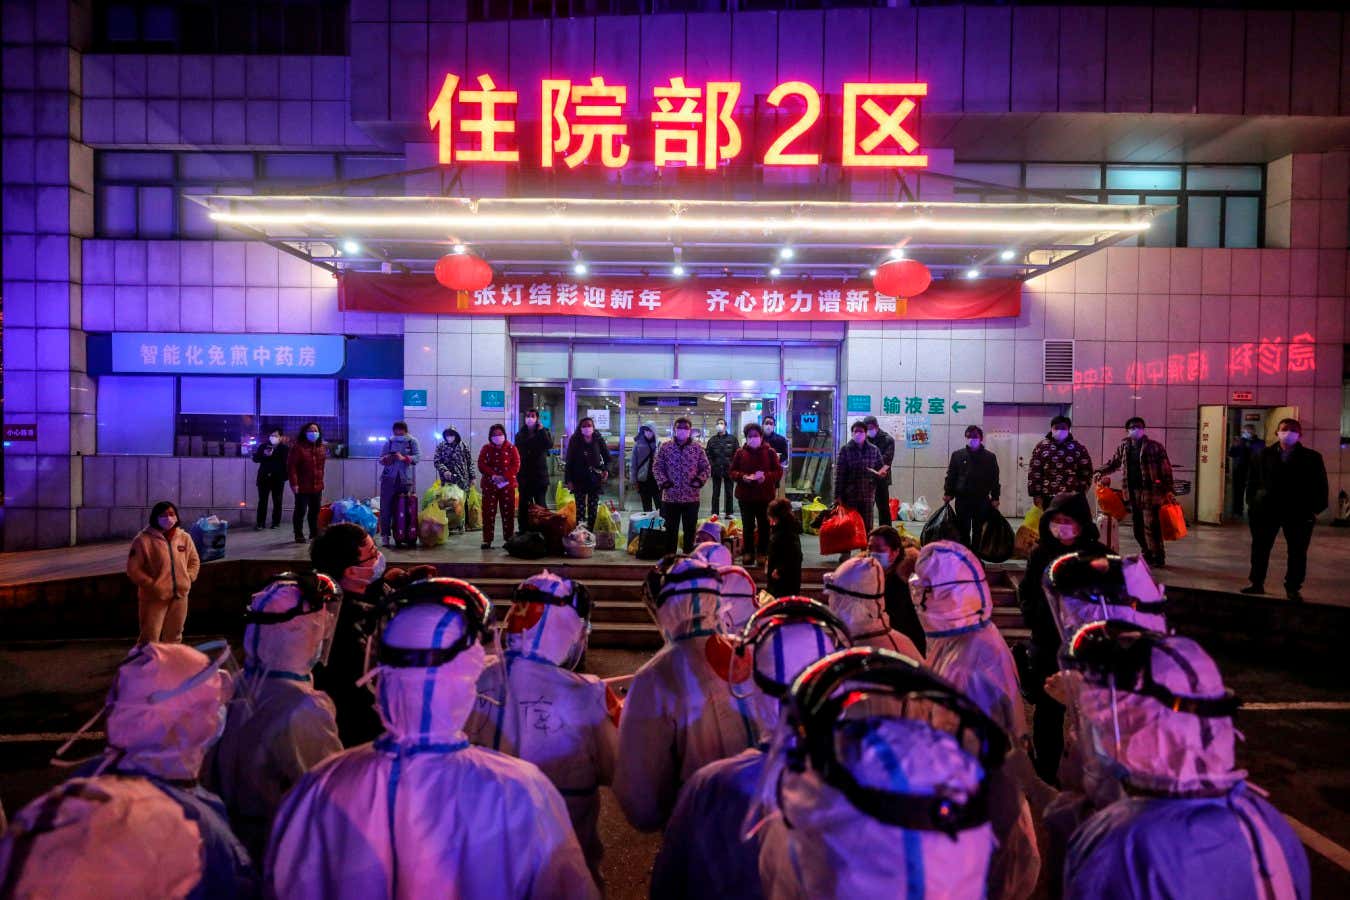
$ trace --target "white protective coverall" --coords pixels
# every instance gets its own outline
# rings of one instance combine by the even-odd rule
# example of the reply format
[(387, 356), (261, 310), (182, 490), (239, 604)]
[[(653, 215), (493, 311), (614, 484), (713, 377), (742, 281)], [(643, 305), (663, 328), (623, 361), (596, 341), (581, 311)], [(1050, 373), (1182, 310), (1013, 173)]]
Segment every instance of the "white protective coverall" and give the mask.
[[(987, 822), (950, 835), (937, 831), (910, 830), (882, 823), (854, 807), (846, 795), (824, 782), (810, 766), (803, 772), (782, 771), (778, 810), (764, 825), (759, 867), (765, 897), (775, 900), (822, 900), (828, 898), (950, 898), (956, 900), (983, 898), (995, 838)], [(962, 750), (953, 736), (914, 719), (878, 718), (856, 743), (845, 745), (839, 756), (861, 785), (920, 794), (926, 789), (976, 791), (983, 773), (978, 762)]]
[[(734, 898), (752, 900), (763, 896), (759, 872), (760, 835), (745, 837), (742, 828), (762, 775), (765, 757), (763, 745), (701, 767), (681, 789), (678, 801), (665, 830), (663, 844), (655, 862), (650, 895), (657, 900), (688, 898)], [(763, 636), (752, 654), (755, 669), (785, 690), (806, 666), (839, 648), (830, 631), (805, 619), (777, 626)], [(779, 718), (779, 700), (761, 693), (754, 707), (761, 734), (771, 735)]]
[[(1065, 867), (1065, 897), (1073, 898), (1221, 897), (1226, 898), (1304, 898), (1311, 896), (1307, 855), (1287, 822), (1266, 800), (1247, 785), (1244, 771), (1235, 769), (1235, 731), (1231, 718), (1176, 710), (1162, 700), (1117, 686), (1113, 699), (1108, 685), (1086, 677), (1077, 680), (1078, 702), (1091, 751), (1119, 773), (1127, 789), (1141, 795), (1122, 798), (1095, 813), (1073, 834)], [(1212, 659), (1192, 639), (1160, 636), (1148, 655), (1153, 681), (1181, 698), (1216, 698), (1225, 694), (1221, 676)]]
[[(377, 671), (377, 705), (387, 731), (374, 742), (335, 755), (305, 775), (285, 799), (275, 821), (268, 853), (268, 890), (273, 896), (288, 898), (408, 898), (449, 895), (466, 900), (509, 898), (590, 898), (598, 895), (558, 791), (533, 764), (469, 744), (463, 731), (486, 655), (476, 641), (445, 664), (428, 668), (381, 666)], [(403, 608), (388, 624), (380, 640), (393, 648), (439, 648), (452, 646), (466, 630), (462, 614), (428, 602)]]
[[(465, 729), (471, 742), (535, 763), (560, 791), (592, 872), (597, 874), (603, 851), (598, 832), (599, 786), (612, 784), (618, 745), (618, 700), (598, 677), (570, 671), (585, 650), (588, 625), (572, 606), (541, 603), (515, 603), (505, 619), (504, 656), (490, 658), (478, 682), (478, 698)], [(572, 582), (546, 571), (525, 581), (525, 585), (561, 599), (572, 594)]]
[(719, 566), (721, 585), (719, 600), (719, 606), (722, 632), (737, 637), (758, 607), (758, 594), (756, 585), (750, 573), (742, 567), (733, 565)]
[[(936, 541), (921, 548), (909, 586), (927, 641), (926, 665), (972, 700), (1011, 736), (1015, 754), (1021, 753), (1029, 734), (1014, 660), (1007, 644), (992, 621), (992, 601), (983, 565), (971, 550), (953, 541)], [(990, 896), (996, 898), (1024, 898), (1034, 890), (1041, 862), (1030, 807), (1021, 792), (993, 791), (990, 816), (1000, 845), (990, 868)], [(1017, 765), (1010, 761), (999, 777), (1004, 778)]]
[(21, 898), (198, 897), (253, 897), (258, 889), (257, 877), (246, 850), (231, 831), (220, 799), (195, 783), (207, 749), (217, 739), (232, 686), (229, 676), (201, 651), (185, 645), (151, 643), (135, 647), (118, 669), (109, 699), (108, 752), (82, 769), (87, 777), (74, 777), (19, 810), (0, 843), (0, 896)]
[(718, 571), (697, 560), (682, 557), (675, 562), (662, 586), (656, 616), (667, 644), (637, 672), (625, 702), (619, 728), (619, 752), (613, 790), (628, 820), (641, 831), (660, 830), (672, 811), (680, 788), (703, 764), (735, 755), (760, 741), (754, 710), (758, 692), (750, 676), (749, 665), (737, 665), (732, 640), (716, 632), (719, 624), (718, 595), (720, 584)]
[[(265, 853), (272, 820), (284, 794), (313, 766), (343, 749), (337, 730), (335, 706), (325, 693), (314, 689), (311, 674), (336, 623), (336, 605), (279, 622), (246, 625), (244, 634), (245, 672), (236, 687), (235, 700), (230, 705), (225, 730), (208, 760), (204, 775), (209, 786), (220, 794), (236, 832), (254, 858), (261, 861)], [(301, 589), (294, 581), (276, 582), (253, 596), (250, 607), (255, 612), (280, 614), (301, 608)]]
[(885, 609), (885, 572), (879, 562), (870, 556), (859, 556), (845, 561), (825, 578), (824, 593), (827, 605), (848, 627), (853, 646), (868, 646), (895, 651), (916, 660), (923, 658), (911, 640), (903, 634), (891, 628)]

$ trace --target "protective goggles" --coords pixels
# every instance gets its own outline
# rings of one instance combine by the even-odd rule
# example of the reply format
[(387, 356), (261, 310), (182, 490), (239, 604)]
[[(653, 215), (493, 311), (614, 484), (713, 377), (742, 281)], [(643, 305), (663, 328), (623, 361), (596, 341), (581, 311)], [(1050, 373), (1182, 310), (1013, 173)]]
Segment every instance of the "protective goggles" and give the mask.
[[(680, 595), (711, 592), (714, 588), (687, 586), (688, 581), (711, 580), (721, 584), (721, 574), (717, 568), (681, 554), (670, 554), (665, 557), (649, 571), (644, 580), (644, 600), (654, 609), (659, 609), (671, 597)], [(683, 561), (692, 561), (694, 565), (679, 573), (672, 573), (671, 568)]]
[(275, 625), (291, 621), (301, 616), (316, 613), (326, 609), (332, 616), (337, 614), (342, 598), (342, 591), (329, 576), (319, 573), (304, 573), (284, 572), (274, 577), (261, 589), (260, 593), (282, 586), (293, 585), (299, 589), (301, 595), (299, 604), (289, 610), (273, 611), (262, 611), (249, 608), (244, 611), (244, 624), (263, 625)]
[(834, 593), (862, 599), (877, 600), (884, 599), (884, 588), (877, 592), (862, 592), (845, 588), (837, 584), (833, 573), (826, 572), (823, 576), (822, 581), (824, 588)]
[(436, 577), (413, 582), (388, 597), (388, 618), (413, 605), (433, 605), (459, 614), (464, 624), (464, 633), (449, 646), (441, 648), (404, 648), (390, 646), (384, 642), (382, 633), (377, 655), (379, 665), (395, 668), (431, 668), (446, 664), (462, 652), (482, 639), (491, 620), (491, 603), (484, 594), (468, 582), (454, 578)]
[[(745, 625), (735, 652), (739, 656), (744, 656), (747, 652), (758, 653), (761, 645), (780, 628), (789, 625), (805, 624), (815, 626), (829, 636), (835, 648), (845, 648), (851, 645), (847, 626), (823, 604), (804, 596), (790, 596), (773, 601), (755, 611)], [(752, 672), (757, 686), (768, 696), (779, 698), (787, 693), (791, 686), (776, 681), (766, 675), (756, 666)]]
[(593, 605), (588, 590), (584, 584), (568, 579), (569, 593), (563, 596), (558, 596), (527, 583), (517, 586), (512, 593), (512, 603), (529, 604), (544, 604), (556, 606), (568, 606), (575, 610), (582, 620), (589, 622)]
[(1117, 621), (1093, 622), (1080, 628), (1067, 644), (1064, 661), (1066, 667), (1081, 672), (1088, 681), (1154, 699), (1173, 711), (1208, 718), (1227, 718), (1232, 716), (1241, 705), (1240, 699), (1230, 690), (1218, 696), (1193, 696), (1178, 694), (1155, 680), (1153, 672), (1154, 651), (1167, 652), (1164, 643), (1166, 636)]
[[(1009, 739), (1002, 729), (958, 690), (910, 658), (890, 651), (867, 647), (857, 647), (837, 652), (811, 665), (798, 676), (786, 698), (788, 736), (786, 745), (789, 769), (801, 773), (808, 763), (829, 784), (843, 793), (856, 808), (883, 823), (909, 830), (938, 831), (951, 835), (988, 821), (990, 774), (1001, 766), (1009, 750)], [(948, 730), (969, 754), (975, 757), (984, 773), (977, 791), (968, 795), (942, 792), (921, 794), (862, 785), (838, 756), (837, 738), (866, 721), (848, 717), (852, 708), (868, 712), (879, 696), (906, 702), (915, 700), (942, 707), (955, 717), (956, 727)]]
[(1164, 600), (1146, 601), (1130, 595), (1125, 584), (1121, 558), (1116, 555), (1092, 556), (1074, 553), (1059, 557), (1048, 567), (1045, 577), (1046, 585), (1056, 594), (1094, 605), (1121, 608), (1128, 608), (1143, 614), (1164, 615), (1166, 607)]

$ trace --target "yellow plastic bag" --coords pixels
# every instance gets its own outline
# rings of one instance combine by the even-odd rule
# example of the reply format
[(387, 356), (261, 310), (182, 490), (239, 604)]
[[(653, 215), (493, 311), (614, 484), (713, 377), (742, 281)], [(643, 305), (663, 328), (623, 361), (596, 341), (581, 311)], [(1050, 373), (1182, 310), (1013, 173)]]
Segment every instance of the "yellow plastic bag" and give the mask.
[(575, 498), (572, 492), (567, 489), (561, 480), (557, 485), (555, 492), (555, 508), (560, 509), (569, 502), (575, 502)]
[(1033, 505), (1026, 514), (1022, 526), (1028, 528), (1035, 534), (1039, 535), (1039, 527), (1043, 512), (1041, 508)]
[(627, 552), (629, 555), (636, 556), (638, 550), (640, 535), (639, 531), (628, 544), (627, 548)]
[(595, 534), (612, 533), (616, 534), (620, 533), (620, 529), (611, 512), (607, 504), (602, 503), (599, 507), (596, 520)]
[(468, 494), (468, 498), (465, 504), (465, 527), (469, 530), (482, 529), (482, 494), (476, 486), (471, 486)]
[(809, 502), (804, 504), (801, 509), (803, 531), (808, 534), (818, 534), (819, 530), (812, 524), (819, 514), (829, 509), (818, 496)]
[(419, 517), (419, 525), (418, 529), (419, 541), (424, 548), (432, 548), (444, 543), (446, 539), (448, 528), (448, 519), (446, 511), (433, 502), (427, 508), (423, 509)]
[(577, 506), (575, 498), (560, 506), (558, 512), (566, 518), (569, 533), (577, 527)]

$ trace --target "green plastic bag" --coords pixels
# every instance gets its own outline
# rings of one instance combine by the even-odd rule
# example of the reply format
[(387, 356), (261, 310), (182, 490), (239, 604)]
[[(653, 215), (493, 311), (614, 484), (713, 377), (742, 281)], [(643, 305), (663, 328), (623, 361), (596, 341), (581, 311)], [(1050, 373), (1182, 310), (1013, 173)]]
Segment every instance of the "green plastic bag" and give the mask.
[(819, 529), (813, 524), (820, 514), (829, 508), (822, 502), (821, 498), (817, 496), (810, 502), (803, 504), (801, 511), (802, 515), (801, 519), (803, 531), (809, 534), (819, 534)]
[(423, 548), (432, 548), (444, 543), (447, 537), (448, 523), (446, 512), (434, 503), (423, 509), (419, 517), (418, 529), (419, 541)]
[(471, 486), (465, 506), (465, 527), (469, 530), (482, 529), (482, 496), (477, 486)]
[(442, 487), (442, 482), (438, 479), (422, 494), (419, 504), (419, 511), (427, 509), (427, 507), (438, 504), (441, 497)]

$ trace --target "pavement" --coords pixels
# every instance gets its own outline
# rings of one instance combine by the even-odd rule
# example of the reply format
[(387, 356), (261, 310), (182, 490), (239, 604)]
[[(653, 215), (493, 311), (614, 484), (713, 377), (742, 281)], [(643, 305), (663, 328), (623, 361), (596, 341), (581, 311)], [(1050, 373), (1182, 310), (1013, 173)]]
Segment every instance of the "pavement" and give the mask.
[[(1238, 724), (1247, 739), (1239, 748), (1239, 762), (1286, 816), (1291, 817), (1306, 844), (1313, 874), (1313, 897), (1350, 896), (1350, 808), (1350, 676), (1345, 672), (1292, 672), (1220, 656), (1227, 679), (1248, 704), (1238, 715)], [(11, 813), (65, 778), (66, 772), (47, 763), (58, 745), (101, 707), (115, 667), (127, 650), (127, 642), (93, 640), (0, 643), (0, 802)], [(610, 900), (638, 900), (647, 896), (651, 867), (659, 845), (659, 835), (639, 834), (626, 823), (610, 791), (602, 790), (601, 832), (607, 851), (602, 868)], [(588, 670), (603, 677), (632, 673), (649, 655), (638, 651), (594, 650), (587, 657)], [(79, 757), (98, 753), (103, 744), (97, 740), (77, 742), (71, 755)], [(1043, 883), (1037, 896), (1048, 896)]]

